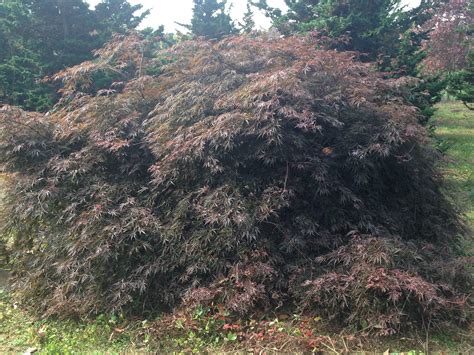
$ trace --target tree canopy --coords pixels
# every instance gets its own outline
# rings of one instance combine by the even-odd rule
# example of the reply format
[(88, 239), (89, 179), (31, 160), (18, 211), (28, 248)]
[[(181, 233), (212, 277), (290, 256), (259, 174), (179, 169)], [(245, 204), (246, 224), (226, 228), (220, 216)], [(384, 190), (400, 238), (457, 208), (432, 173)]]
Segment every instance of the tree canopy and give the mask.
[(256, 24), (254, 18), (254, 12), (252, 8), (252, 5), (250, 0), (248, 0), (246, 7), (246, 11), (243, 18), (242, 23), (240, 23), (241, 31), (244, 33), (251, 33), (254, 29), (255, 31), (255, 26)]
[(285, 0), (288, 10), (285, 14), (268, 6), (265, 0), (261, 0), (255, 4), (265, 10), (274, 19), (274, 25), (284, 34), (313, 31), (324, 31), (326, 35), (335, 38), (342, 38), (346, 36), (346, 40), (342, 40), (336, 45), (339, 49), (356, 51), (367, 55), (367, 59), (374, 61), (381, 55), (387, 55), (392, 48), (392, 44), (398, 39), (398, 27), (402, 13), (401, 0), (381, 0), (371, 1), (351, 0), (347, 1), (335, 0)]
[(93, 58), (93, 50), (98, 49), (111, 39), (113, 33), (124, 33), (137, 27), (147, 12), (136, 15), (141, 9), (141, 5), (132, 6), (126, 0), (104, 0), (92, 11), (84, 0), (6, 0), (0, 3), (0, 43), (3, 49), (0, 55), (0, 96), (2, 101), (28, 109), (44, 111), (51, 107), (56, 100), (56, 87), (47, 86), (39, 81), (45, 77), (65, 68)]
[(455, 95), (458, 99), (462, 100), (468, 108), (474, 109), (474, 88), (474, 1), (470, 0), (451, 0), (446, 2), (442, 2), (432, 18), (424, 25), (429, 34), (429, 38), (425, 43), (426, 56), (423, 62), (423, 70), (428, 73), (437, 73), (446, 76), (448, 84), (448, 92)]
[(236, 28), (226, 8), (227, 2), (226, 0), (194, 0), (193, 16), (190, 25), (183, 25), (187, 28), (196, 36), (203, 37), (210, 39), (220, 39), (224, 36), (236, 33)]
[(29, 40), (33, 23), (33, 19), (27, 7), (18, 1), (12, 1), (8, 0), (0, 3), (0, 44), (2, 49), (0, 52), (0, 103), (9, 103), (21, 106), (27, 109), (36, 109), (43, 110), (50, 107), (52, 101), (46, 91), (37, 83), (45, 74), (45, 69), (40, 56), (31, 46)]

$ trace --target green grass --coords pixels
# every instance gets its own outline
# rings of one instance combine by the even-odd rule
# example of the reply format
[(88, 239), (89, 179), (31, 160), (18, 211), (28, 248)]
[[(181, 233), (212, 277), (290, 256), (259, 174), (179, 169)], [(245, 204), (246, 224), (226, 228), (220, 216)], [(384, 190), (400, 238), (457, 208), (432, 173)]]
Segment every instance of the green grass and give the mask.
[[(361, 335), (333, 334), (323, 331), (320, 325), (322, 321), (318, 319), (306, 319), (302, 324), (300, 316), (290, 316), (280, 320), (274, 316), (267, 320), (243, 320), (231, 325), (235, 328), (226, 328), (227, 324), (222, 320), (198, 313), (187, 317), (183, 315), (173, 315), (157, 320), (131, 320), (112, 315), (103, 315), (92, 319), (75, 321), (71, 320), (39, 320), (15, 305), (14, 300), (0, 289), (0, 353), (21, 353), (30, 348), (38, 349), (42, 354), (70, 354), (74, 353), (107, 354), (138, 352), (220, 352), (236, 350), (243, 352), (289, 352), (314, 350), (327, 351), (336, 350), (343, 352), (348, 349), (359, 352), (363, 349), (372, 349), (382, 353), (390, 348), (392, 354), (404, 352), (414, 354), (416, 349), (427, 352), (426, 346), (429, 345), (429, 350), (450, 353), (468, 353), (473, 349), (468, 340), (470, 335), (468, 330), (452, 331), (443, 330), (438, 334), (432, 334), (427, 345), (424, 333), (411, 335), (407, 338), (362, 339)], [(474, 112), (470, 112), (461, 104), (455, 102), (441, 103), (433, 120), (436, 128), (434, 132), (438, 146), (444, 152), (448, 162), (444, 172), (459, 203), (465, 212), (467, 221), (474, 227)], [(242, 335), (239, 329), (245, 329), (246, 333)], [(320, 348), (311, 348), (315, 343)]]
[(38, 320), (26, 312), (18, 308), (10, 297), (5, 291), (0, 290), (0, 354), (11, 353), (22, 353), (30, 349), (37, 349), (46, 354), (96, 353), (98, 354), (123, 352), (130, 348), (133, 344), (129, 335), (114, 331), (117, 321), (108, 317), (99, 317), (93, 320), (83, 321), (61, 320)]
[(439, 105), (433, 121), (436, 127), (435, 134), (440, 143), (440, 147), (446, 155), (448, 160), (448, 164), (446, 170), (446, 175), (454, 190), (458, 198), (458, 202), (465, 212), (467, 219), (471, 226), (474, 226), (474, 111), (469, 111), (463, 104), (456, 102), (447, 102)]

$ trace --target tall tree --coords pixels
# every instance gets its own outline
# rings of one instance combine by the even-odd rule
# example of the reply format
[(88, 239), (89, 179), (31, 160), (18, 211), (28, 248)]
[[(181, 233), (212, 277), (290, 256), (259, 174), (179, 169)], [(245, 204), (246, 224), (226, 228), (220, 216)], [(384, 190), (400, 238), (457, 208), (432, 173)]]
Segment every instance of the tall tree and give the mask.
[(94, 12), (100, 27), (101, 35), (106, 37), (107, 40), (112, 33), (119, 33), (124, 34), (131, 29), (137, 28), (144, 18), (149, 15), (150, 11), (148, 10), (142, 11), (143, 6), (139, 4), (135, 5), (131, 5), (127, 0), (102, 0), (95, 8)]
[(395, 49), (395, 53), (393, 57), (389, 58), (392, 62), (384, 68), (387, 68), (396, 71), (398, 75), (406, 75), (417, 76), (420, 74), (419, 65), (426, 56), (426, 52), (422, 50), (423, 44), (428, 38), (429, 30), (425, 29), (425, 24), (432, 18), (435, 5), (433, 0), (422, 0), (418, 6), (403, 12), (400, 17), (397, 30), (397, 34), (399, 34), (398, 40), (392, 44)]
[(227, 0), (194, 0), (193, 17), (190, 25), (183, 26), (187, 28), (196, 36), (202, 36), (211, 39), (219, 39), (227, 35), (236, 33), (236, 28), (226, 8)]
[(451, 72), (465, 68), (468, 61), (468, 55), (473, 46), (473, 39), (472, 35), (474, 31), (474, 5), (472, 0), (451, 0), (449, 1), (439, 1), (444, 4), (438, 10), (431, 20), (426, 23), (425, 27), (429, 32), (429, 39), (426, 43), (427, 59), (423, 62), (426, 71), (437, 71), (442, 70)]
[(357, 51), (361, 53), (366, 53), (369, 60), (376, 60), (379, 55), (393, 50), (392, 43), (398, 39), (397, 27), (402, 11), (401, 0), (284, 0), (289, 10), (283, 15), (281, 10), (270, 7), (265, 0), (259, 0), (255, 5), (264, 10), (273, 20), (274, 26), (284, 34), (312, 31), (321, 31), (333, 38), (346, 37), (350, 40), (339, 42), (337, 49)]
[[(313, 31), (330, 39), (329, 46), (336, 49), (354, 51), (363, 53), (359, 58), (366, 61), (376, 61), (379, 70), (384, 71), (388, 76), (399, 77), (404, 75), (419, 76), (419, 65), (426, 55), (422, 50), (422, 44), (427, 38), (428, 31), (422, 27), (432, 16), (439, 3), (447, 0), (422, 0), (419, 6), (409, 10), (403, 7), (400, 0), (284, 0), (289, 10), (284, 15), (280, 9), (270, 7), (265, 0), (259, 0), (252, 3), (264, 11), (272, 20), (274, 26), (284, 35)], [(434, 112), (433, 106), (440, 98), (440, 92), (445, 88), (445, 83), (437, 76), (430, 76), (425, 78), (412, 88), (408, 98), (412, 103), (420, 108), (425, 117), (423, 122), (427, 122), (427, 118)]]
[(440, 1), (442, 5), (438, 10), (431, 20), (426, 23), (426, 26), (429, 31), (429, 39), (426, 43), (426, 48), (427, 56), (423, 62), (423, 70), (428, 73), (443, 73), (447, 80), (448, 84), (448, 92), (455, 95), (458, 99), (462, 100), (466, 106), (472, 110), (474, 101), (474, 0), (456, 0)]
[(26, 3), (33, 16), (33, 21), (32, 25), (34, 29), (31, 33), (32, 39), (32, 49), (38, 53), (45, 64), (48, 72), (51, 73), (69, 66), (73, 65), (90, 58), (92, 50), (101, 46), (101, 42), (98, 33), (99, 27), (92, 10), (89, 7), (87, 3), (82, 0), (27, 0)]
[(38, 84), (38, 80), (44, 75), (44, 67), (39, 56), (35, 51), (31, 49), (31, 26), (33, 18), (27, 7), (21, 1), (15, 0), (6, 0), (0, 3), (0, 46), (2, 49), (0, 52), (0, 103), (6, 103), (20, 106), (27, 109), (45, 110), (52, 103), (46, 90)]
[(241, 31), (244, 33), (248, 33), (252, 32), (255, 28), (254, 12), (252, 8), (252, 5), (250, 1), (248, 1), (246, 7), (246, 11), (244, 15), (242, 23), (240, 23)]
[(136, 28), (147, 13), (146, 11), (139, 15), (134, 15), (142, 6), (133, 6), (124, 0), (104, 0), (92, 11), (84, 0), (5, 0), (0, 2), (0, 75), (0, 101), (30, 109), (42, 111), (48, 109), (56, 98), (55, 89), (39, 83), (40, 79), (55, 72), (93, 57), (93, 50), (100, 48), (105, 42), (109, 40), (114, 32), (123, 32)]
[(398, 37), (397, 25), (401, 12), (400, 0), (325, 0), (315, 7), (315, 13), (320, 16), (314, 22), (310, 21), (307, 25), (311, 25), (314, 23), (315, 28), (326, 29), (329, 35), (333, 37), (348, 35), (350, 39), (347, 43), (342, 44), (342, 49), (353, 50), (367, 54), (369, 60), (375, 60), (381, 55), (389, 55), (392, 50), (392, 44)]

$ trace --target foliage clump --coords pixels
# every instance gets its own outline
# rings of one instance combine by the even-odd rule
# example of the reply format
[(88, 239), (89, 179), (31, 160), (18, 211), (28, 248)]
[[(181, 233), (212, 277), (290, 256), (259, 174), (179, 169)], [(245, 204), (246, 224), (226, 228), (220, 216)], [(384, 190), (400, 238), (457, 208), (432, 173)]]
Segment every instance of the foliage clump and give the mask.
[[(352, 54), (317, 49), (312, 39), (304, 37), (277, 38), (230, 37), (216, 43), (197, 39), (152, 54), (132, 36), (117, 39), (100, 52), (100, 58), (55, 75), (65, 83), (64, 99), (48, 114), (28, 113), (6, 105), (0, 112), (0, 162), (10, 176), (4, 220), (14, 256), (18, 290), (35, 309), (46, 314), (79, 315), (119, 309), (141, 313), (186, 306), (213, 304), (239, 315), (277, 307), (295, 307), (326, 313), (346, 324), (388, 333), (428, 321), (463, 320), (464, 294), (471, 281), (453, 251), (463, 230), (455, 209), (441, 191), (437, 154), (430, 147), (427, 131), (418, 124), (420, 112), (403, 98), (400, 80), (384, 80), (370, 64), (355, 62)], [(124, 80), (108, 87), (91, 89), (95, 71), (111, 71)]]
[(447, 85), (447, 92), (463, 102), (466, 107), (473, 110), (472, 104), (474, 100), (474, 14), (474, 1), (470, 0), (451, 0), (446, 2), (442, 2), (433, 16), (424, 26), (429, 32), (429, 38), (424, 44), (424, 49), (427, 54), (423, 62), (423, 70), (427, 73), (438, 73), (445, 77)]

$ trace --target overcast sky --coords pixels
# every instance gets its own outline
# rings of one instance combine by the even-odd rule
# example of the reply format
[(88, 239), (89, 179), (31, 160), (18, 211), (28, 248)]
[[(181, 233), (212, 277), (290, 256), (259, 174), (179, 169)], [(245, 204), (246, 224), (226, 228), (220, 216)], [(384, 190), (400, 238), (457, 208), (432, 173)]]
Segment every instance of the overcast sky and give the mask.
[[(142, 4), (145, 9), (150, 9), (151, 13), (144, 21), (141, 27), (151, 27), (156, 28), (160, 25), (164, 25), (166, 32), (173, 32), (177, 30), (185, 30), (174, 22), (185, 23), (189, 23), (192, 16), (193, 0), (128, 0), (133, 4)], [(228, 3), (232, 3), (231, 15), (237, 21), (241, 20), (243, 13), (245, 12), (247, 0), (229, 0)], [(269, 20), (261, 13), (256, 13), (255, 20), (258, 27), (264, 28), (268, 28), (270, 24)], [(284, 4), (284, 0), (267, 0), (270, 6), (285, 8)], [(404, 0), (404, 3), (410, 6), (417, 5), (421, 0)], [(94, 7), (101, 0), (86, 0)]]

